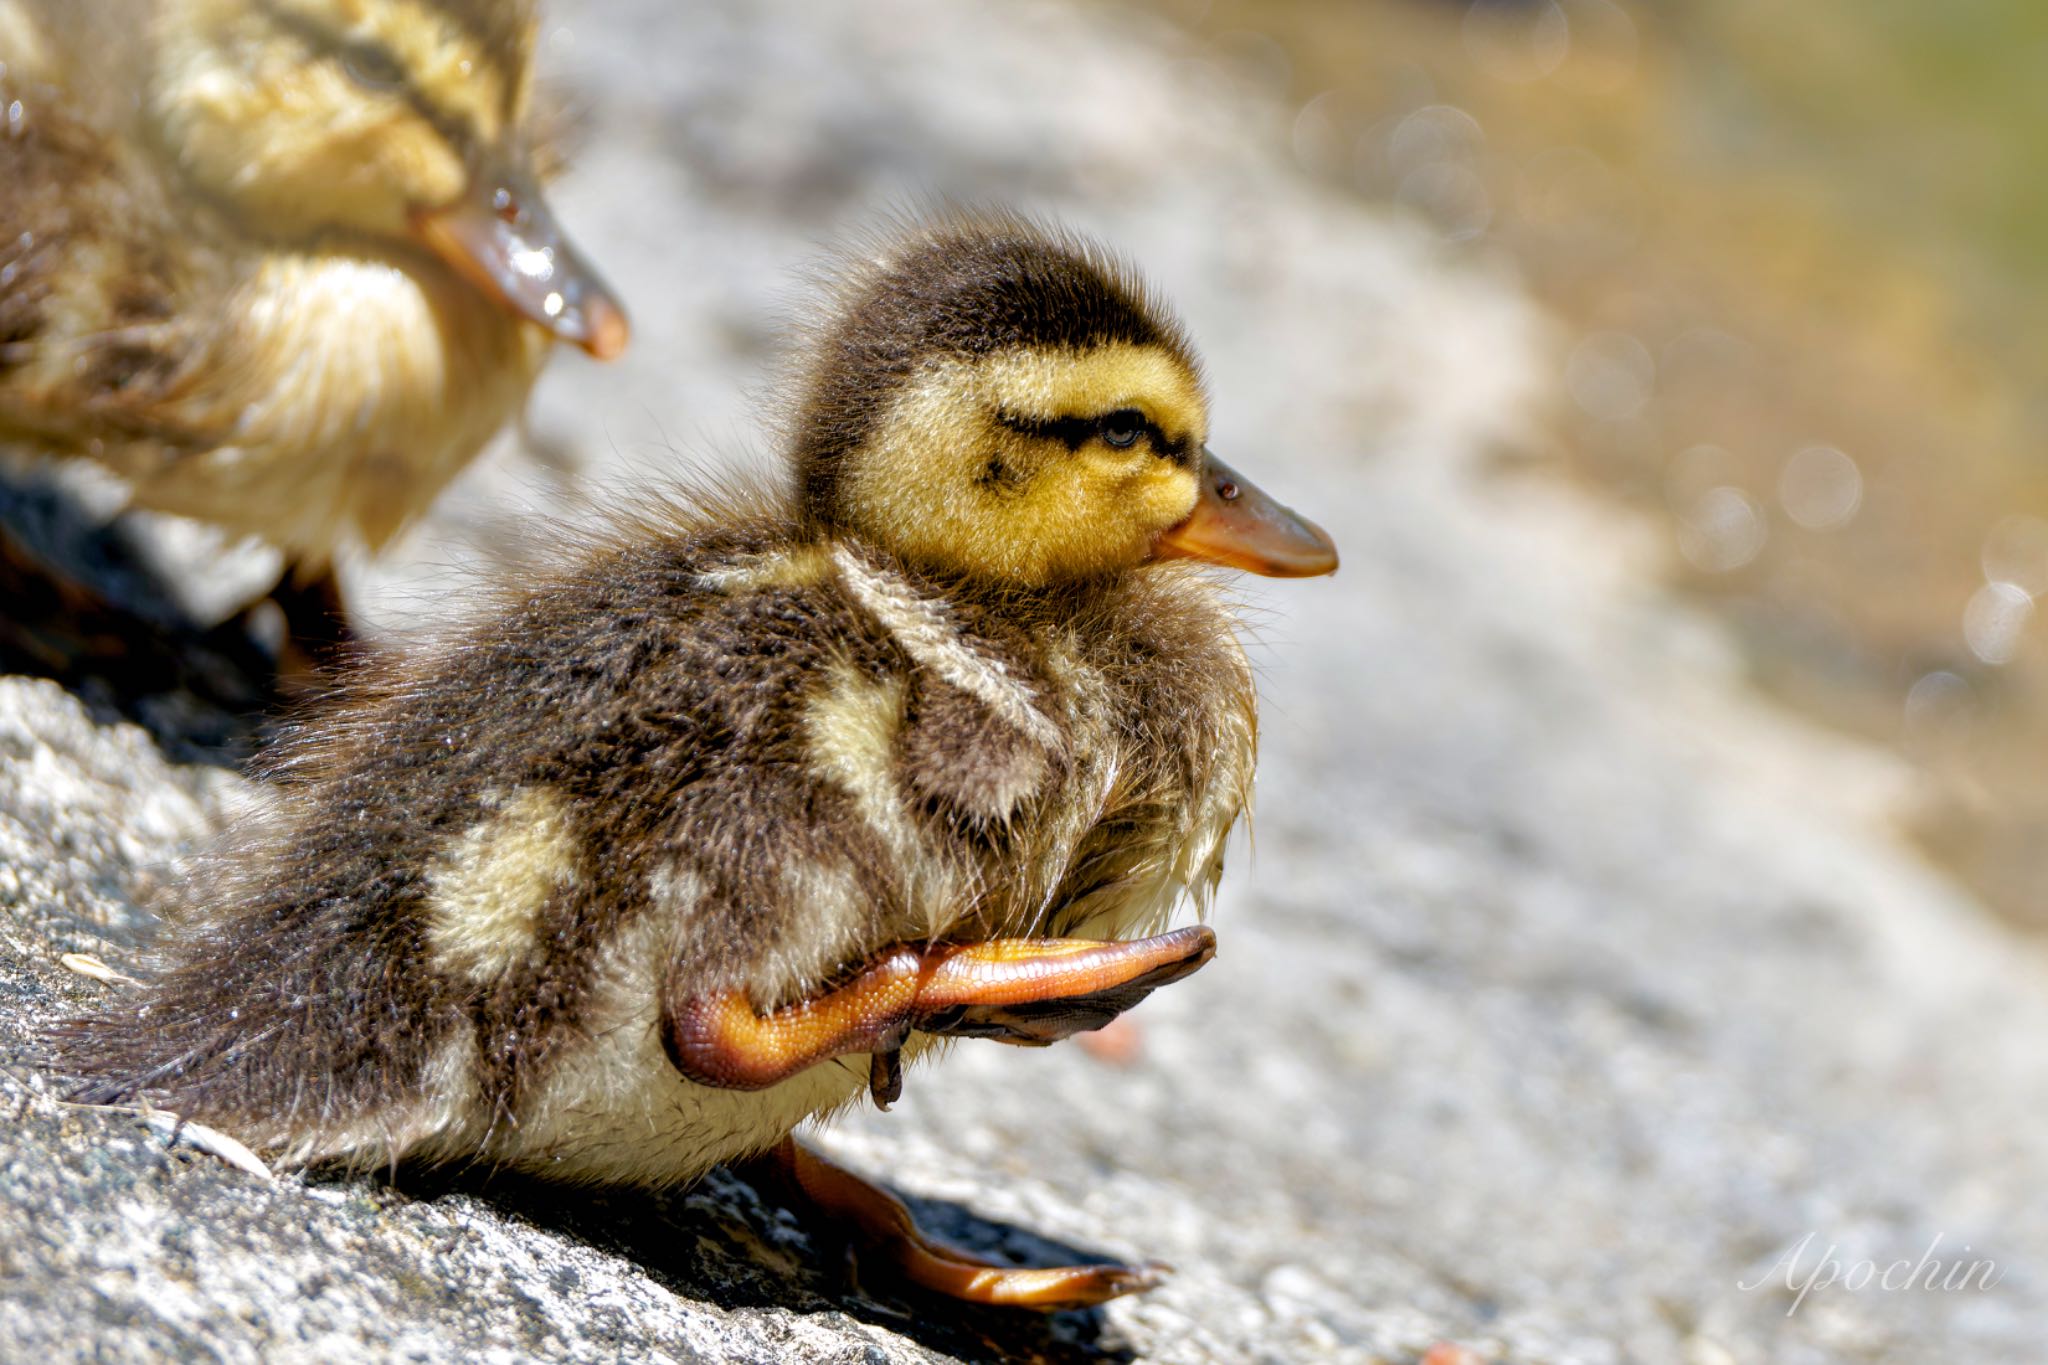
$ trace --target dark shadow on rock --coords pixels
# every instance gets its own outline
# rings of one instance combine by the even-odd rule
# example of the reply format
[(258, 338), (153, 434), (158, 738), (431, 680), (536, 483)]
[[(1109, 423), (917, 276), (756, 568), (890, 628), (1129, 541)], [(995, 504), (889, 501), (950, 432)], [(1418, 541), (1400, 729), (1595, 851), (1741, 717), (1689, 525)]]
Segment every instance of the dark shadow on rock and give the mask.
[[(628, 1189), (577, 1189), (507, 1172), (399, 1171), (393, 1188), (414, 1199), (471, 1201), (508, 1220), (526, 1222), (626, 1258), (674, 1293), (727, 1309), (776, 1308), (807, 1314), (844, 1314), (902, 1335), (936, 1352), (971, 1362), (1042, 1362), (1046, 1365), (1122, 1365), (1136, 1356), (1098, 1309), (1052, 1314), (974, 1307), (860, 1271), (831, 1229), (805, 1221), (722, 1168), (689, 1190), (667, 1194)], [(951, 1243), (997, 1260), (1026, 1265), (1100, 1263), (1108, 1258), (984, 1218), (956, 1204), (904, 1196), (922, 1226)]]
[(256, 749), (264, 717), (277, 709), (276, 662), (240, 616), (208, 628), (190, 620), (121, 517), (105, 523), (84, 512), (64, 489), (34, 476), (0, 471), (0, 672), (50, 678), (77, 696), (97, 720), (126, 719), (144, 728), (174, 761), (240, 767)]

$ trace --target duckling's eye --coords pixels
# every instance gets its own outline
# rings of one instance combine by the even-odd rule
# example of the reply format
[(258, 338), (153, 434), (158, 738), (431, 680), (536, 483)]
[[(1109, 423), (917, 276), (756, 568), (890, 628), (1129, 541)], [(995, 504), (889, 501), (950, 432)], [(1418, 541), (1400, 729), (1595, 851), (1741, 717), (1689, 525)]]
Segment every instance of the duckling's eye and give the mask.
[(1112, 447), (1121, 449), (1133, 447), (1143, 434), (1146, 424), (1142, 414), (1134, 410), (1120, 410), (1103, 417), (1100, 426), (1100, 435), (1104, 442)]
[(342, 55), (344, 69), (356, 83), (370, 90), (388, 90), (404, 84), (404, 73), (396, 59), (385, 49), (373, 43), (357, 43), (344, 49)]

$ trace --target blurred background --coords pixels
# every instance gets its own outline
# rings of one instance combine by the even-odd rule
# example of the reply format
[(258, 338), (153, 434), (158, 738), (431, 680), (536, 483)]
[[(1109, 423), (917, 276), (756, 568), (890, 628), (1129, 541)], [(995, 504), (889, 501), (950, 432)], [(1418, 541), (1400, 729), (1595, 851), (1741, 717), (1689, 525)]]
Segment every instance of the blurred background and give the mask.
[(1926, 776), (1910, 818), (1918, 840), (2016, 925), (2048, 932), (2048, 661), (2033, 602), (2048, 586), (2048, 309), (2048, 179), (2039, 172), (2048, 126), (2039, 66), (2048, 49), (2048, 9), (2011, 0), (1616, 3), (1612, 0), (1156, 0), (1157, 10), (1202, 32), (1218, 79), (1252, 84), (1288, 101), (1293, 158), (1319, 179), (1426, 220), (1448, 250), (1497, 260), (1551, 309), (1560, 324), (1543, 426), (1502, 456), (1539, 462), (1623, 502), (1656, 525), (1673, 577), (1734, 625), (1757, 683), (1826, 723), (1900, 748)]

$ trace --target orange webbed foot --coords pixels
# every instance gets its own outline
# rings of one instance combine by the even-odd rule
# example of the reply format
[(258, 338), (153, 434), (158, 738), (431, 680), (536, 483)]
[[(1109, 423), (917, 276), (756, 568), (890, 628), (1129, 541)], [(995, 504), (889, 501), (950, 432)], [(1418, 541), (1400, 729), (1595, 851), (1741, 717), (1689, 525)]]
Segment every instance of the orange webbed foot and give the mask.
[(884, 1108), (901, 1093), (901, 1069), (896, 1055), (913, 1030), (942, 1036), (990, 1038), (1018, 1045), (1041, 1046), (1104, 1025), (1160, 987), (1200, 969), (1215, 953), (1214, 933), (1198, 926), (1128, 943), (1065, 939), (997, 939), (974, 944), (898, 947), (880, 955), (843, 988), (762, 1015), (741, 989), (671, 1001), (664, 1012), (664, 1041), (671, 1061), (683, 1076), (698, 1083), (725, 1089), (760, 1090), (832, 1057), (871, 1054), (870, 1090)]
[(1005, 1266), (944, 1243), (919, 1229), (909, 1209), (892, 1194), (787, 1137), (755, 1167), (847, 1234), (863, 1264), (884, 1263), (897, 1275), (929, 1291), (973, 1304), (1052, 1312), (1096, 1306), (1117, 1297), (1158, 1287), (1171, 1272), (1164, 1264), (1101, 1264), (1034, 1268)]

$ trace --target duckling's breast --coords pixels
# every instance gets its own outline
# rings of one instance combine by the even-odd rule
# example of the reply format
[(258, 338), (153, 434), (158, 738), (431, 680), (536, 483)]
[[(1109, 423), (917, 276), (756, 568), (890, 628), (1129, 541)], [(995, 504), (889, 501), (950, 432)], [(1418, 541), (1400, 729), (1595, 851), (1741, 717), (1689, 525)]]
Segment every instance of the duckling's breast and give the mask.
[(941, 586), (844, 546), (835, 551), (836, 572), (859, 610), (897, 649), (904, 702), (887, 775), (890, 796), (926, 859), (963, 867), (968, 896), (920, 902), (928, 916), (909, 937), (940, 939), (1047, 933), (1119, 938), (1159, 928), (1185, 898), (1204, 903), (1220, 872), (1223, 841), (1248, 802), (1256, 739), (1252, 680), (1226, 604), (1198, 577), (1175, 575), (1032, 597), (1011, 592), (979, 601), (971, 590)]
[(157, 419), (167, 426), (211, 436), (182, 448), (140, 445), (108, 457), (133, 481), (138, 502), (160, 510), (206, 518), (234, 532), (266, 537), (306, 561), (321, 562), (351, 534), (374, 550), (423, 509), (522, 406), (549, 349), (548, 336), (428, 260), (324, 253), (269, 256), (258, 262), (229, 301), (222, 324), (164, 399)]
[(1073, 619), (1041, 624), (1035, 632), (1043, 667), (1057, 682), (1078, 752), (1068, 805), (1053, 817), (1062, 823), (1065, 865), (1041, 928), (1048, 934), (1121, 940), (1157, 932), (1188, 902), (1203, 915), (1221, 875), (1227, 838), (1249, 809), (1256, 756), (1256, 703), (1253, 676), (1235, 633), (1236, 617), (1208, 579), (1173, 569), (1134, 576)]

